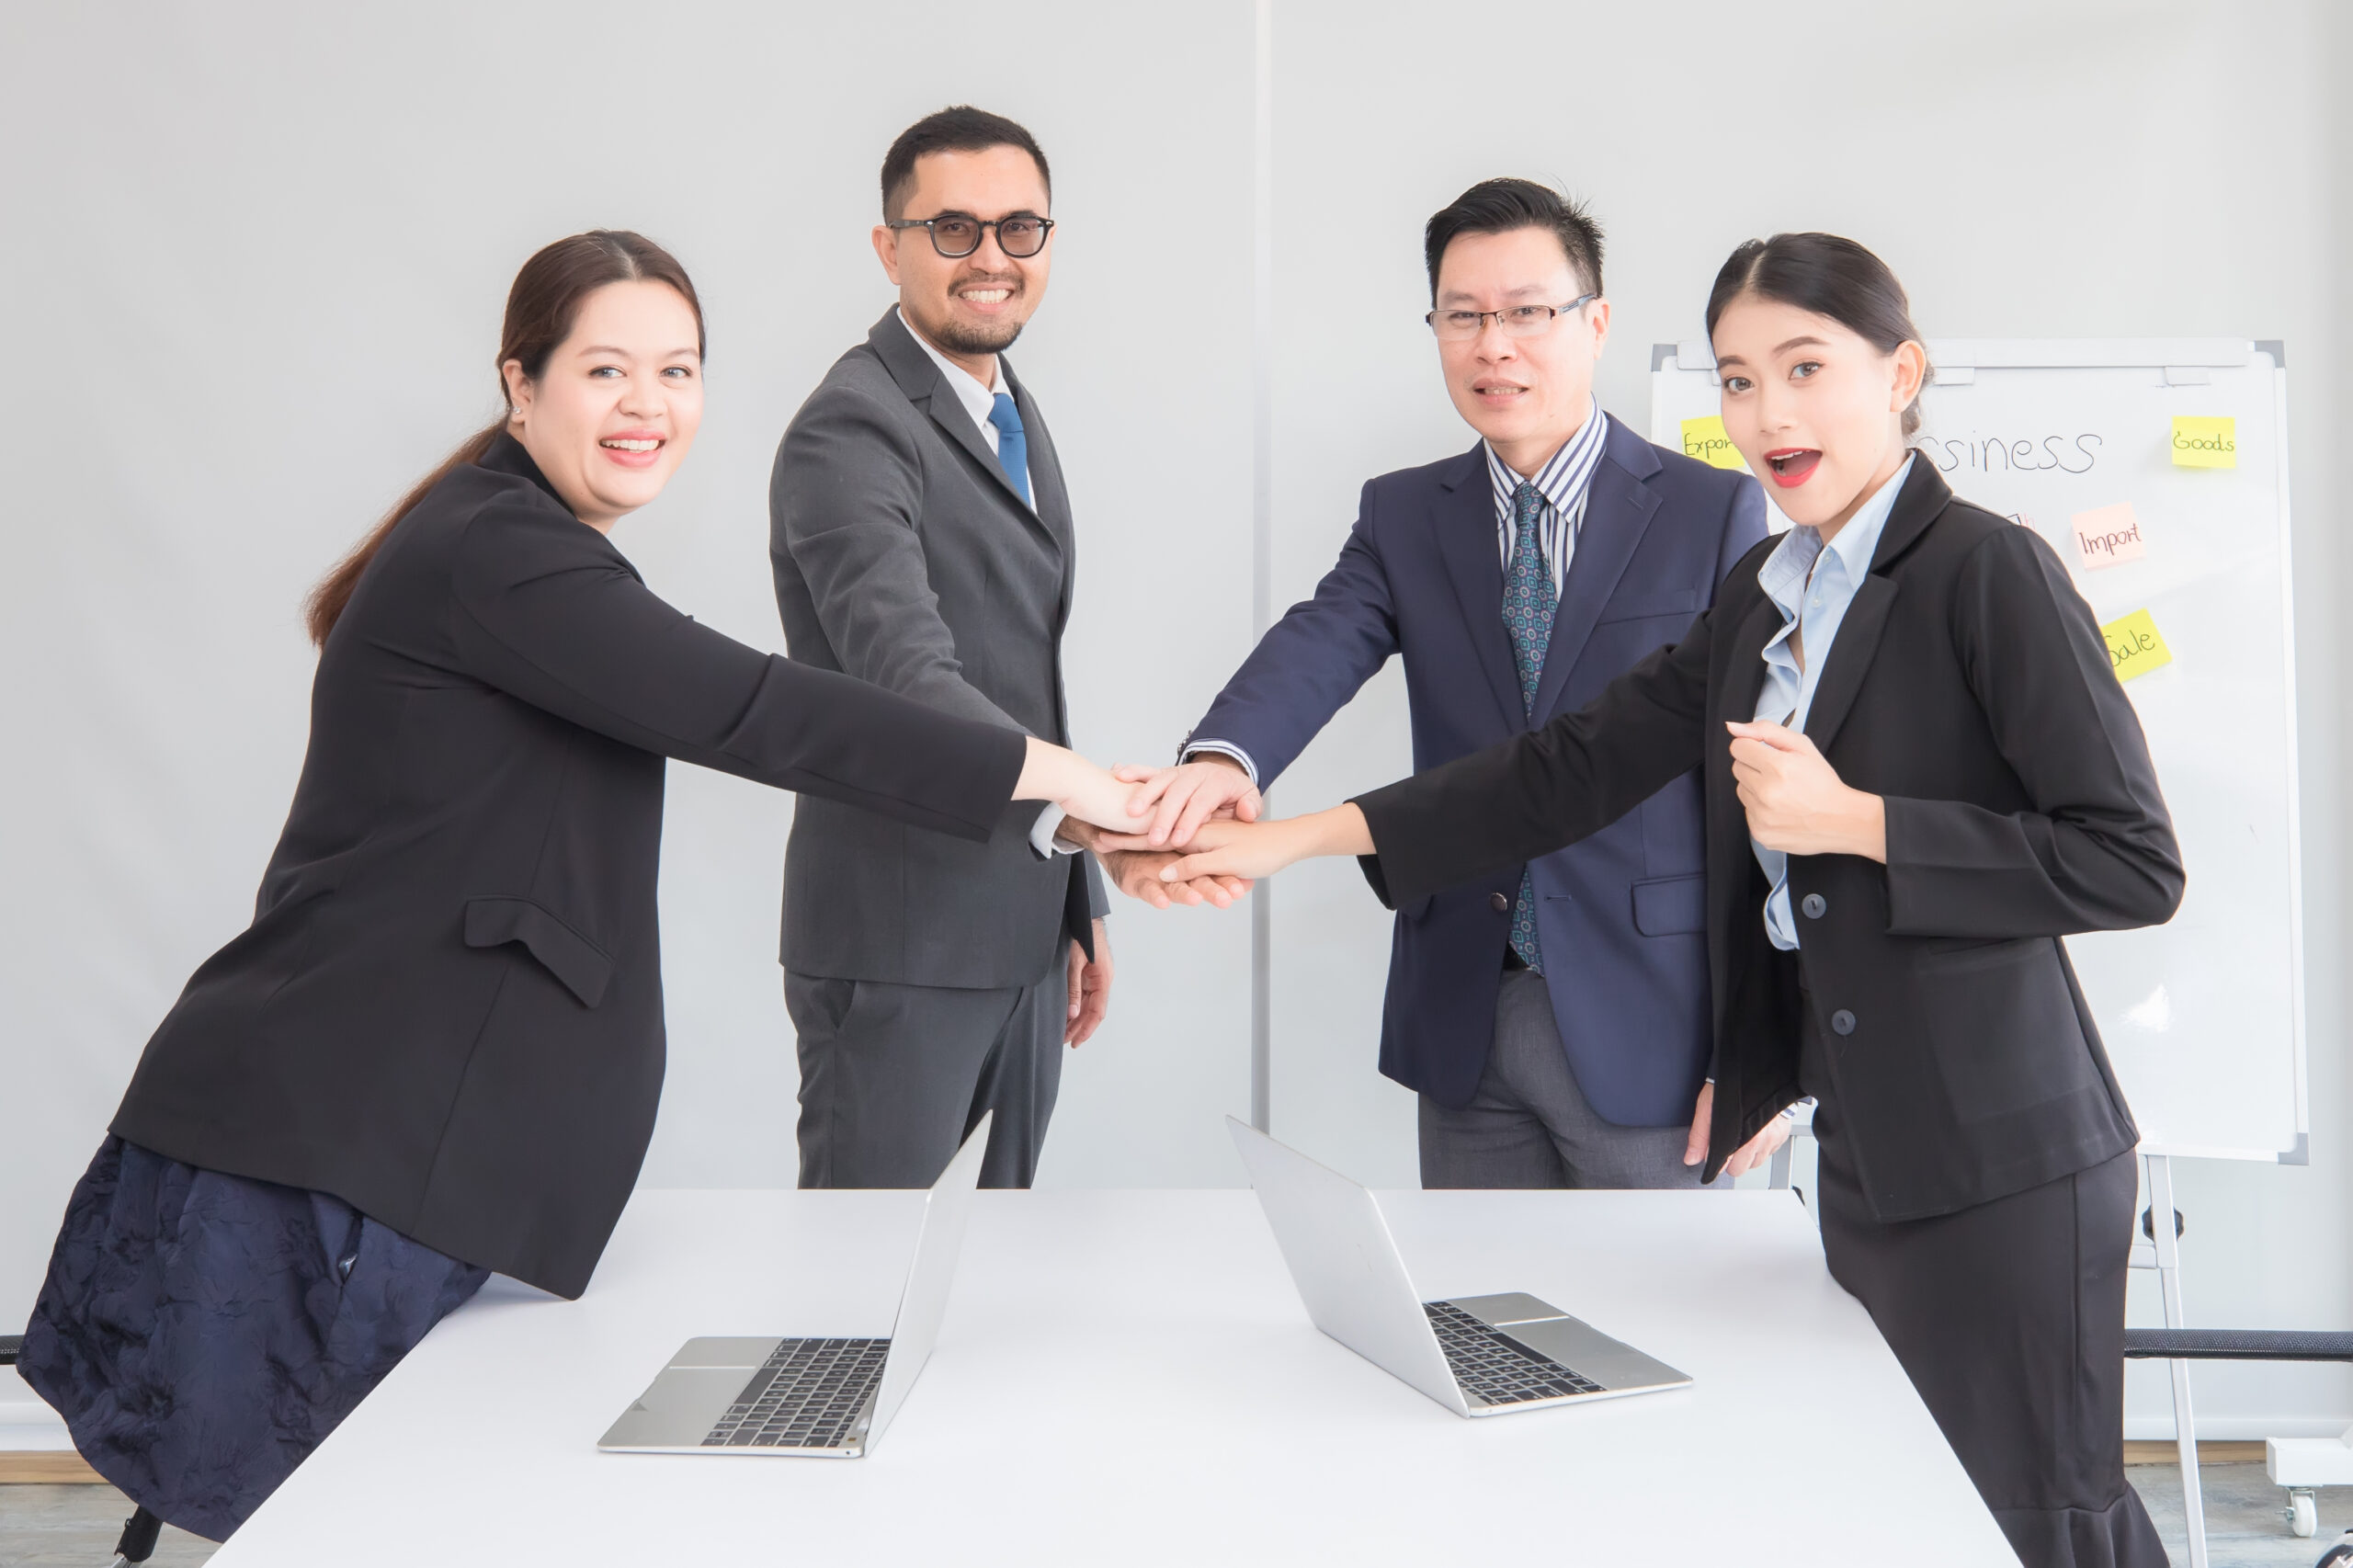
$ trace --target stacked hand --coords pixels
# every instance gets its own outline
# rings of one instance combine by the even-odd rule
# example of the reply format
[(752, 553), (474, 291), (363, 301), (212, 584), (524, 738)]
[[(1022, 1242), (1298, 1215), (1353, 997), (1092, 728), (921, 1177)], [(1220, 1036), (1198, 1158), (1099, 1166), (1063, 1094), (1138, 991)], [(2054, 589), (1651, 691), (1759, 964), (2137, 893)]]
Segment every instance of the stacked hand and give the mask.
[[(1155, 841), (1148, 830), (1156, 807), (1162, 805), (1170, 778), (1188, 770), (1125, 767), (1112, 773), (1065, 749), (1031, 737), (1014, 799), (1051, 801), (1066, 812), (1056, 836), (1099, 854), (1121, 891), (1163, 909), (1174, 903), (1229, 905), (1250, 891), (1248, 879), (1216, 873), (1169, 879), (1165, 872), (1179, 858), (1165, 830)], [(1221, 794), (1197, 774), (1168, 814), (1173, 823), (1185, 803), (1193, 801), (1198, 814), (1219, 809), (1241, 809), (1255, 816), (1260, 804), (1244, 772), (1221, 768), (1241, 781), (1242, 790)]]
[(1210, 817), (1256, 819), (1263, 800), (1240, 765), (1219, 760), (1156, 769), (1127, 765), (1113, 770), (1113, 778), (1131, 789), (1124, 813), (1118, 822), (1098, 826), (1066, 822), (1058, 835), (1097, 853), (1116, 885), (1126, 894), (1163, 909), (1176, 903), (1229, 907), (1250, 890), (1251, 880), (1231, 874), (1168, 875), (1170, 867), (1185, 857), (1180, 853), (1202, 822)]
[(1163, 910), (1176, 903), (1197, 905), (1206, 903), (1224, 909), (1247, 893), (1253, 883), (1248, 878), (1211, 873), (1194, 877), (1166, 878), (1166, 868), (1186, 858), (1174, 850), (1151, 850), (1147, 835), (1112, 834), (1075, 821), (1064, 821), (1056, 835), (1097, 854), (1116, 886), (1124, 893)]
[(1256, 822), (1263, 808), (1263, 797), (1239, 763), (1216, 754), (1159, 770), (1128, 766), (1114, 770), (1117, 777), (1138, 787), (1130, 802), (1130, 812), (1138, 817), (1149, 816), (1149, 823), (1132, 824), (1128, 831), (1145, 839), (1153, 848), (1187, 846), (1203, 823), (1213, 819)]

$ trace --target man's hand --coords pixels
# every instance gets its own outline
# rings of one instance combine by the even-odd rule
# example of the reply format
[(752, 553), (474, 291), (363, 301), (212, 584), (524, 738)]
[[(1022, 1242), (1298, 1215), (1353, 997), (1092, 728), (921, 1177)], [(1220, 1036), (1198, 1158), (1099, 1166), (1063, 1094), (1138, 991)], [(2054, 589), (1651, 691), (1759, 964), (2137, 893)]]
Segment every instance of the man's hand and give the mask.
[(1162, 877), (1164, 869), (1180, 858), (1177, 853), (1108, 848), (1108, 835), (1089, 824), (1067, 818), (1058, 828), (1055, 837), (1097, 853), (1108, 875), (1121, 892), (1163, 910), (1176, 903), (1196, 906), (1207, 903), (1224, 909), (1247, 893), (1253, 884), (1246, 879), (1229, 876), (1209, 876), (1172, 883)]
[(1245, 878), (1213, 875), (1173, 882), (1164, 880), (1163, 869), (1184, 857), (1174, 851), (1109, 851), (1100, 857), (1106, 870), (1120, 892), (1161, 910), (1175, 904), (1197, 906), (1206, 903), (1225, 909), (1248, 893), (1254, 883)]
[[(1722, 1175), (1735, 1177), (1768, 1162), (1790, 1137), (1788, 1118), (1776, 1115), (1726, 1161)], [(1686, 1166), (1700, 1165), (1707, 1157), (1711, 1142), (1713, 1084), (1704, 1084), (1699, 1093), (1683, 1162)]]
[(1152, 769), (1131, 766), (1114, 769), (1116, 779), (1139, 786), (1128, 808), (1139, 817), (1156, 803), (1149, 826), (1138, 824), (1127, 831), (1146, 840), (1152, 848), (1188, 843), (1203, 822), (1217, 817), (1256, 822), (1263, 807), (1263, 798), (1240, 763), (1223, 754), (1204, 753), (1199, 760), (1188, 761), (1172, 768)]
[[(1761, 722), (1728, 723), (1734, 778), (1752, 836), (1764, 847), (1796, 855), (1848, 854), (1886, 861), (1884, 801), (1846, 786), (1809, 737), (1778, 723)], [(1134, 812), (1147, 796), (1140, 789), (1129, 806)]]
[(1114, 967), (1105, 920), (1098, 918), (1092, 923), (1096, 960), (1088, 961), (1084, 946), (1074, 940), (1070, 945), (1068, 966), (1068, 1006), (1065, 1043), (1074, 1049), (1084, 1044), (1102, 1023), (1107, 1014)]

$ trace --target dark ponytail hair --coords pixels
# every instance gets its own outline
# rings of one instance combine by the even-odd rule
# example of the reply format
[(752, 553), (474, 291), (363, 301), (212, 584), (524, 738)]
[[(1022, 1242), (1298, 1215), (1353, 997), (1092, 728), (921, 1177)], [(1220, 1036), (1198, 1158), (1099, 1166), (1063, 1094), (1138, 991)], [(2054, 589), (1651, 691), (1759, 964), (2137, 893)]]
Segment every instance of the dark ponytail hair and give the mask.
[[(1706, 327), (1711, 338), (1724, 310), (1740, 295), (1751, 294), (1834, 320), (1888, 355), (1906, 341), (1922, 341), (1911, 319), (1906, 293), (1890, 268), (1876, 255), (1854, 241), (1825, 233), (1779, 233), (1766, 241), (1751, 240), (1737, 247), (1718, 273), (1707, 304)], [(1907, 441), (1920, 428), (1921, 417), (1917, 397), (1903, 413), (1902, 431)], [(1924, 387), (1933, 377), (1933, 369), (1923, 379)]]
[(703, 347), (702, 316), (698, 295), (683, 267), (665, 249), (634, 232), (597, 230), (558, 240), (534, 254), (518, 272), (508, 294), (495, 368), (507, 413), (464, 442), (409, 492), (315, 586), (304, 603), (305, 626), (312, 641), (322, 648), (367, 567), (394, 527), (456, 468), (481, 460), (508, 426), (513, 400), (506, 392), (505, 365), (517, 361), (527, 380), (538, 381), (552, 353), (570, 335), (583, 301), (597, 289), (615, 282), (646, 280), (667, 284), (686, 301), (697, 321), (699, 355)]

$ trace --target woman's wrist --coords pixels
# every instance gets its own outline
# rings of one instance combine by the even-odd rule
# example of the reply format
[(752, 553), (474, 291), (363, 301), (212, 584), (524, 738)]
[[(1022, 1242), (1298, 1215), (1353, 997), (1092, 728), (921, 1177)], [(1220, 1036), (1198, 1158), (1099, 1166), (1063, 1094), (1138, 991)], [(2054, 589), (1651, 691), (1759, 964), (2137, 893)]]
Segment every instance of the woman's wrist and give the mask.
[(1884, 798), (1878, 795), (1851, 790), (1843, 836), (1847, 841), (1845, 851), (1883, 864), (1887, 859)]
[(1050, 800), (1055, 797), (1051, 778), (1055, 769), (1056, 754), (1061, 750), (1032, 736), (1025, 736), (1025, 754), (1022, 767), (1017, 778), (1011, 798), (1017, 801)]
[(1083, 759), (1068, 749), (1033, 736), (1026, 736), (1025, 762), (1015, 784), (1012, 800), (1067, 802), (1084, 788), (1086, 767)]
[(1305, 843), (1299, 858), (1369, 855), (1375, 852), (1367, 820), (1353, 801), (1298, 819)]

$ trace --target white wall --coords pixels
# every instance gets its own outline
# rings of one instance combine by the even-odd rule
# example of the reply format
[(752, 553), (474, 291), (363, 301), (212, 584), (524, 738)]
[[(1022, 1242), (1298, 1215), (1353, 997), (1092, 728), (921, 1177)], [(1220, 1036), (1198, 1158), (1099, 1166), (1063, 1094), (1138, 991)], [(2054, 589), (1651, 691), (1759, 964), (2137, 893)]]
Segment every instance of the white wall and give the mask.
[[(1013, 354), (1064, 453), (1082, 541), (1069, 675), (1075, 733), (1097, 756), (1158, 759), (1249, 647), (1249, 204), (1250, 12), (1234, 3), (1142, 34), (1107, 36), (1094, 6), (1024, 4), (1018, 28), (944, 28), (926, 6), (714, 8), (691, 17), (627, 6), (397, 7), (361, 23), (339, 9), (288, 5), (142, 13), (134, 26), (82, 7), (26, 16), (0, 69), (9, 239), (0, 256), (11, 347), (0, 415), (28, 452), (0, 506), (0, 687), (12, 738), (0, 784), (0, 1324), (28, 1312), (64, 1197), (97, 1142), (143, 1042), (194, 965), (242, 926), (300, 767), (313, 658), (297, 624), (305, 588), (412, 480), (493, 412), (498, 312), (516, 266), (545, 240), (596, 224), (636, 226), (673, 247), (695, 276), (710, 318), (709, 412), (697, 449), (667, 495), (616, 535), (658, 591), (737, 638), (782, 650), (767, 557), (768, 463), (792, 409), (894, 298), (868, 245), (881, 152), (919, 114), (970, 96), (1027, 122), (1054, 162), (1058, 268), (1034, 325)], [(787, 797), (682, 766), (673, 768), (662, 892), (672, 1055), (667, 1094), (644, 1179), (658, 1185), (790, 1185), (795, 1074), (776, 956)], [(1113, 1017), (1070, 1062), (1043, 1180), (1116, 1185), (1220, 1183), (1233, 1160), (1218, 1113), (1248, 1108), (1247, 923), (1130, 905), (1116, 912)], [(1240, 571), (1191, 575), (1180, 622), (1153, 606), (1165, 564), (1222, 558)], [(1243, 243), (1188, 243), (1224, 210)]]
[[(1675, 7), (1355, 6), (1344, 29), (1321, 6), (1277, 6), (1277, 180), (1276, 602), (1303, 597), (1345, 540), (1363, 478), (1467, 449), (1472, 438), (1446, 402), (1419, 312), (1427, 307), (1418, 236), (1424, 218), (1473, 180), (1500, 173), (1551, 179), (1589, 200), (1610, 235), (1604, 274), (1616, 314), (1598, 390), (1605, 404), (1646, 429), (1650, 345), (1702, 335), (1700, 312), (1712, 274), (1738, 241), (1784, 229), (1828, 228), (1870, 244), (1907, 283), (1920, 326), (1935, 337), (2229, 335), (2286, 339), (2291, 379), (2313, 1154), (2304, 1168), (2189, 1163), (2179, 1174), (2189, 1321), (2245, 1326), (2353, 1326), (2353, 1187), (2343, 988), (2347, 843), (2340, 824), (2344, 646), (2336, 629), (2347, 583), (2335, 439), (2347, 409), (2336, 243), (2346, 238), (2345, 130), (2331, 88), (2347, 56), (2325, 5), (1995, 1), (1961, 6), (1813, 3), (1775, 8), (1760, 37), (1753, 6), (1708, 0)], [(1330, 863), (1285, 874), (1275, 905), (1275, 1127), (1368, 1180), (1405, 1186), (1415, 1175), (1412, 1097), (1372, 1074), (1389, 926), (1351, 865)], [(2207, 1436), (2340, 1429), (2353, 1418), (2353, 1369), (2217, 1367), (2198, 1373), (2198, 1406)], [(1319, 807), (1409, 767), (1404, 687), (1392, 668), (1369, 688), (1277, 787), (1284, 812)], [(2143, 1434), (2169, 1418), (2159, 1377), (2134, 1369), (2131, 1409)], [(2155, 1297), (2134, 1290), (2134, 1322), (2157, 1322)]]
[[(1070, 652), (1077, 734), (1098, 757), (1159, 759), (1248, 647), (1250, 6), (1243, 0), (1147, 10), (1028, 1), (986, 16), (903, 2), (847, 7), (408, 6), (366, 17), (280, 3), (193, 14), (55, 8), (21, 19), (0, 67), (10, 359), (0, 410), (21, 454), (0, 509), (0, 693), (10, 738), (0, 805), (0, 1324), (28, 1305), (60, 1206), (148, 1035), (193, 964), (242, 926), (299, 766), (310, 668), (295, 606), (322, 566), (494, 403), (487, 363), (506, 280), (534, 244), (592, 223), (635, 225), (676, 248), (706, 293), (714, 353), (705, 436), (674, 491), (620, 537), (659, 589), (734, 636), (780, 648), (765, 560), (767, 462), (791, 408), (890, 298), (864, 246), (881, 150), (916, 114), (967, 97), (1026, 120), (1055, 160), (1059, 265), (1051, 297), (1014, 357), (1044, 403), (1070, 472), (1084, 543)], [(1880, 248), (1909, 283), (1924, 329), (1943, 336), (2233, 335), (2286, 339), (2293, 385), (2313, 1151), (2309, 1167), (2191, 1166), (2182, 1173), (2192, 1322), (2353, 1325), (2353, 1097), (2345, 1052), (2342, 648), (2334, 611), (2349, 596), (2332, 441), (2348, 404), (2335, 248), (2347, 240), (2347, 126), (2326, 86), (2353, 59), (2322, 3), (1785, 6), (1764, 49), (1738, 42), (1755, 7), (1276, 3), (1276, 603), (1303, 596), (1339, 547), (1362, 479), (1468, 446), (1431, 369), (1418, 243), (1422, 219), (1472, 179), (1505, 171), (1553, 178), (1592, 199), (1608, 228), (1616, 324), (1603, 401), (1641, 423), (1650, 343), (1694, 335), (1707, 280), (1733, 242), (1784, 227), (1838, 228)], [(674, 1066), (646, 1180), (665, 1186), (789, 1182), (791, 1058), (773, 956), (787, 802), (749, 785), (676, 767), (663, 889)], [(1247, 927), (1241, 918), (1121, 906), (1113, 1021), (1071, 1064), (1041, 1179), (1068, 1184), (1199, 1184), (1237, 1179), (1215, 1113), (1247, 1104)], [(1411, 1183), (1411, 1100), (1372, 1071), (1387, 922), (1349, 866), (1289, 872), (1276, 892), (1276, 1128), (1369, 1180)], [(1402, 689), (1381, 677), (1284, 779), (1284, 810), (1323, 805), (1407, 766)], [(2200, 1373), (2208, 1435), (2353, 1421), (2353, 1380), (2334, 1369), (2248, 1367)], [(2135, 1414), (2164, 1409), (2135, 1374)]]

